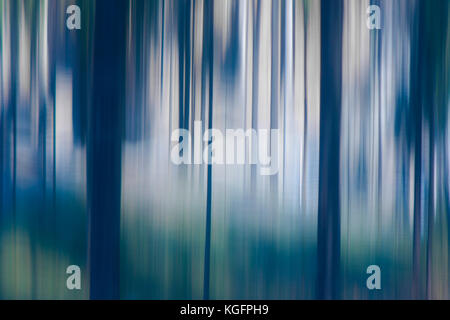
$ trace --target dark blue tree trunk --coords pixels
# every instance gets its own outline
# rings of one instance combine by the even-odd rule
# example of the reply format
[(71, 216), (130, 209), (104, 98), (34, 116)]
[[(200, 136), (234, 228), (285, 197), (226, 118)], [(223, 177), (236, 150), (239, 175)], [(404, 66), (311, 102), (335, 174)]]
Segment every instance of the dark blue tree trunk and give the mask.
[[(208, 78), (208, 129), (212, 129), (213, 113), (213, 57), (214, 53), (213, 32), (213, 22), (214, 4), (211, 0), (205, 2), (204, 15), (204, 23), (203, 46), (204, 45), (202, 63), (202, 91), (204, 91), (206, 84), (206, 78)], [(212, 196), (212, 164), (207, 164), (207, 192), (206, 215), (205, 238), (204, 269), (204, 288), (203, 293), (205, 301), (210, 298), (210, 269), (211, 235), (211, 218)]]
[(320, 111), (320, 144), (319, 167), (318, 232), (318, 242), (317, 295), (318, 299), (333, 299), (338, 298), (340, 249), (340, 222), (339, 175), (341, 104), (341, 84), (343, 4), (341, 0), (322, 0), (321, 7), (321, 78)]
[(178, 56), (179, 64), (179, 87), (180, 85), (179, 94), (179, 128), (188, 129), (189, 123), (190, 93), (191, 63), (191, 56), (190, 52), (191, 48), (191, 38), (190, 34), (191, 28), (191, 9), (192, 3), (188, 0), (178, 0), (177, 2), (179, 12), (178, 23), (178, 40), (179, 58)]
[(447, 29), (442, 27), (448, 22), (448, 2), (444, 1), (440, 1), (436, 3), (422, 1), (423, 8), (421, 9), (421, 13), (424, 17), (422, 26), (423, 42), (422, 48), (424, 49), (420, 66), (423, 68), (424, 83), (422, 83), (423, 97), (422, 97), (425, 119), (428, 123), (429, 132), (428, 159), (429, 172), (428, 187), (428, 206), (427, 210), (428, 220), (426, 267), (426, 298), (432, 299), (433, 288), (432, 286), (433, 254), (433, 241), (435, 193), (439, 200), (436, 205), (441, 201), (439, 189), (435, 189), (435, 159), (435, 149), (436, 141), (440, 141), (440, 135), (444, 135), (446, 124), (447, 106), (446, 104), (448, 93), (441, 84), (445, 84), (445, 71), (447, 60), (445, 56), (447, 39)]
[(414, 200), (413, 229), (413, 271), (412, 298), (418, 298), (422, 297), (421, 272), (421, 196), (422, 166), (422, 120), (423, 116), (422, 105), (422, 90), (421, 86), (422, 76), (423, 50), (422, 46), (423, 38), (423, 15), (421, 11), (423, 3), (421, 1), (416, 11), (415, 24), (415, 29), (412, 30), (414, 37), (412, 41), (411, 82), (411, 106), (414, 116), (414, 178)]
[(302, 191), (301, 202), (302, 200), (301, 208), (305, 213), (306, 207), (306, 200), (305, 202), (306, 194), (306, 173), (307, 167), (306, 165), (308, 148), (307, 150), (308, 132), (308, 87), (307, 82), (308, 68), (307, 63), (308, 55), (307, 57), (308, 31), (308, 6), (306, 0), (303, 0), (303, 13), (304, 47), (304, 72), (303, 76), (304, 80), (304, 120), (303, 143), (302, 170), (301, 193)]
[(88, 201), (90, 236), (89, 242), (90, 276), (90, 299), (119, 299), (119, 268), (120, 258), (119, 251), (120, 229), (121, 168), (121, 144), (122, 138), (125, 72), (126, 25), (128, 6), (127, 2), (119, 0), (96, 0), (93, 71), (94, 73), (92, 105), (89, 111), (87, 163), (88, 171)]

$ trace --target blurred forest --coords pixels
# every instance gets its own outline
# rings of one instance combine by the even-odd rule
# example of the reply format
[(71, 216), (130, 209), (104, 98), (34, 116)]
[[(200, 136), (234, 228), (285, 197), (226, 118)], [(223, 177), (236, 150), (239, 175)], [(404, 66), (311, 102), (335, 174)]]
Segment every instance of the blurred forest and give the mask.
[[(449, 105), (450, 47), (449, 0), (35, 0), (0, 0), (0, 299), (450, 299), (450, 149)], [(181, 127), (193, 131), (195, 121), (202, 121), (203, 129), (280, 129), (281, 141), (278, 175), (260, 176), (258, 165), (174, 165), (170, 160), (172, 131)], [(82, 290), (66, 289), (66, 267), (78, 264), (82, 273)], [(81, 8), (81, 30), (68, 30), (66, 8), (73, 3)], [(368, 265), (381, 267), (381, 290), (367, 290)], [(368, 5), (380, 6), (381, 29), (369, 29), (366, 25)]]

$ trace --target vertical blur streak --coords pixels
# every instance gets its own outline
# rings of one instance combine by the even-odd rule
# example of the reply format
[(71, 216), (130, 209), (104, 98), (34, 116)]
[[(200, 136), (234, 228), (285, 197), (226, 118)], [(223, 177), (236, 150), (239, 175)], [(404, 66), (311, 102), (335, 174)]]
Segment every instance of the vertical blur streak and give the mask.
[(341, 118), (341, 104), (342, 34), (342, 17), (343, 5), (342, 1), (330, 0), (323, 0), (321, 4), (321, 61), (320, 130), (319, 184), (318, 229), (317, 240), (318, 244), (317, 289), (317, 298), (322, 299), (335, 299), (339, 297), (340, 268), (339, 264), (340, 256), (340, 213), (339, 188), (340, 180), (339, 176), (340, 132), (340, 121), (336, 120)]
[[(300, 299), (323, 298), (364, 299), (450, 299), (450, 178), (449, 81), (450, 41), (449, 6), (447, 0), (321, 0), (0, 0), (0, 298), (59, 299), (113, 298), (180, 299)], [(279, 152), (278, 173), (269, 177), (260, 174), (262, 166), (248, 163), (258, 155), (257, 141), (246, 138), (245, 165), (204, 164), (194, 151), (211, 158), (211, 137), (202, 138), (208, 128), (220, 130), (225, 143), (226, 129), (280, 129), (279, 143), (265, 145), (273, 162)], [(174, 145), (190, 142), (192, 151), (183, 150), (195, 165), (175, 165), (171, 160)], [(66, 289), (66, 269), (70, 265), (81, 266), (81, 290)], [(74, 3), (81, 8), (81, 30), (68, 30), (66, 8)], [(382, 290), (367, 290), (367, 266), (380, 265)], [(369, 5), (380, 7), (381, 30), (367, 28)], [(174, 129), (190, 130), (189, 142), (171, 138)], [(223, 149), (224, 161), (231, 150)]]
[(125, 55), (127, 12), (129, 6), (122, 0), (97, 0), (95, 4), (95, 30), (94, 37), (92, 106), (89, 111), (88, 121), (87, 154), (88, 162), (87, 167), (88, 181), (89, 241), (90, 299), (119, 299), (120, 247), (121, 174), (122, 135), (124, 107)]
[[(208, 98), (209, 102), (208, 107), (208, 129), (212, 129), (213, 115), (213, 59), (214, 55), (213, 28), (213, 21), (212, 21), (214, 10), (213, 1), (209, 1), (205, 4), (204, 11), (204, 38), (203, 45), (206, 47), (203, 49), (202, 66), (202, 78), (206, 77), (206, 69), (208, 72), (208, 78), (209, 82), (208, 87)], [(212, 164), (207, 165), (207, 183), (206, 212), (205, 245), (204, 262), (203, 299), (208, 300), (210, 296), (210, 273), (211, 237), (211, 219), (212, 197)], [(202, 80), (202, 90), (205, 83)]]
[(421, 258), (421, 227), (422, 221), (421, 217), (422, 213), (422, 177), (422, 144), (423, 134), (422, 132), (423, 112), (421, 82), (424, 76), (422, 66), (425, 61), (423, 44), (425, 35), (423, 30), (424, 16), (422, 11), (423, 7), (423, 2), (419, 2), (419, 8), (415, 14), (415, 22), (417, 27), (412, 45), (413, 50), (412, 55), (412, 87), (414, 95), (412, 101), (413, 108), (415, 115), (415, 141), (414, 150), (415, 154), (414, 163), (414, 219), (413, 242), (413, 297), (418, 299), (421, 295), (421, 279), (420, 274)]

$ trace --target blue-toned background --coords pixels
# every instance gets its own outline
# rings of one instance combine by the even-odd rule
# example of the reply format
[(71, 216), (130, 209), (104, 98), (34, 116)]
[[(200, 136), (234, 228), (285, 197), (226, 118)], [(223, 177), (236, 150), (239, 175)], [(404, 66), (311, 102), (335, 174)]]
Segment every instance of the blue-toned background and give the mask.
[[(450, 299), (450, 177), (449, 83), (450, 51), (449, 1), (445, 0), (365, 0), (166, 0), (0, 0), (0, 299), (85, 299), (89, 298), (156, 299), (401, 299)], [(255, 165), (174, 165), (170, 159), (172, 131), (180, 127), (193, 131), (194, 121), (202, 121), (205, 128), (279, 129), (281, 141), (279, 174), (263, 177)], [(81, 290), (66, 289), (66, 267), (78, 264), (82, 274)], [(373, 264), (381, 267), (381, 290), (366, 289), (366, 268)], [(73, 3), (81, 8), (81, 29), (68, 30), (66, 8)], [(366, 9), (371, 4), (380, 6), (381, 29), (368, 30)]]

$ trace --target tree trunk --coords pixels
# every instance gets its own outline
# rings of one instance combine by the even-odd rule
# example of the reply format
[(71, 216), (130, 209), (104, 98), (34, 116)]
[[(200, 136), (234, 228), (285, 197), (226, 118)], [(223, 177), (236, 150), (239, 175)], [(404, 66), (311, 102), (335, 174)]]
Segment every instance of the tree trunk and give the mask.
[(432, 280), (431, 275), (432, 249), (433, 228), (434, 218), (434, 118), (431, 113), (429, 128), (429, 178), (428, 201), (428, 221), (427, 244), (427, 277), (426, 281), (427, 285), (427, 298), (431, 299)]
[(308, 0), (303, 0), (303, 8), (304, 30), (304, 91), (304, 123), (303, 146), (302, 169), (302, 182), (301, 180), (302, 196), (301, 195), (303, 214), (305, 214), (306, 208), (306, 171), (307, 167), (306, 163), (307, 159), (307, 144), (308, 122), (308, 97), (307, 74), (307, 43), (308, 39), (307, 35), (308, 25), (308, 8), (306, 2)]
[(422, 97), (421, 85), (422, 73), (421, 63), (423, 58), (423, 51), (421, 43), (422, 39), (422, 23), (423, 16), (419, 7), (416, 12), (416, 19), (414, 19), (416, 27), (412, 30), (415, 35), (412, 41), (411, 77), (412, 107), (414, 114), (415, 123), (414, 164), (414, 195), (413, 236), (413, 271), (412, 298), (419, 298), (421, 295), (421, 262), (421, 199), (421, 188), (422, 168), (421, 164), (422, 158), (422, 117), (423, 117), (421, 96)]
[(89, 111), (88, 146), (87, 153), (88, 165), (88, 201), (90, 236), (89, 248), (90, 270), (90, 299), (119, 299), (119, 269), (120, 257), (119, 253), (120, 225), (121, 173), (121, 150), (125, 71), (126, 26), (128, 6), (123, 0), (98, 0), (96, 4), (95, 15), (94, 58), (93, 62), (94, 72), (93, 104)]
[(339, 184), (341, 101), (341, 75), (342, 53), (342, 36), (343, 2), (339, 0), (322, 0), (321, 7), (321, 62), (320, 125), (319, 185), (318, 222), (318, 239), (317, 298), (322, 299), (337, 299), (339, 294), (340, 273), (339, 269), (340, 251), (340, 213)]
[[(206, 72), (208, 72), (208, 123), (208, 129), (212, 129), (213, 113), (213, 108), (212, 104), (213, 100), (213, 60), (214, 54), (213, 31), (213, 23), (214, 5), (213, 1), (208, 1), (205, 3), (204, 14), (204, 26), (203, 45), (204, 47), (202, 65), (202, 90), (205, 90), (206, 84)], [(205, 238), (204, 269), (204, 299), (207, 300), (210, 298), (210, 269), (211, 235), (211, 218), (212, 196), (212, 168), (211, 159), (209, 159), (209, 164), (207, 164), (207, 192), (206, 215)]]

